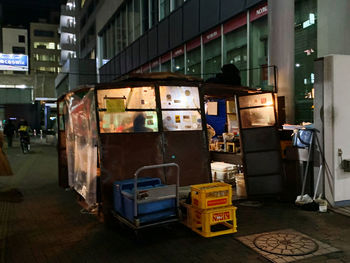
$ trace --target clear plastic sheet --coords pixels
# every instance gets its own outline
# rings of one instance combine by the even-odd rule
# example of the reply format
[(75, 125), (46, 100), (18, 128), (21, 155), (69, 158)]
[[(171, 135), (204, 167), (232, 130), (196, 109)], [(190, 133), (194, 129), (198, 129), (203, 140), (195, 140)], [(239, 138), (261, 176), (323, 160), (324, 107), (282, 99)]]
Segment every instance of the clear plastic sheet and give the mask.
[(66, 127), (66, 144), (69, 186), (73, 188), (85, 199), (86, 203), (90, 206), (94, 205), (96, 201), (97, 157), (97, 133), (94, 90), (90, 89), (87, 93), (82, 96), (71, 93), (67, 94), (65, 101), (67, 105), (68, 115), (65, 121)]

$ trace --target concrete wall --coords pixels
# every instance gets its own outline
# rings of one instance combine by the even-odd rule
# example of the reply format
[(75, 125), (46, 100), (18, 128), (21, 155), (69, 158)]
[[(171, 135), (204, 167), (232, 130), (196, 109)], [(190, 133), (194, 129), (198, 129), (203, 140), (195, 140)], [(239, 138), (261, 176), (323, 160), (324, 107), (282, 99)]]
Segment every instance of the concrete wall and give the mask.
[(326, 195), (328, 199), (336, 205), (346, 205), (350, 204), (350, 173), (342, 171), (340, 159), (338, 155), (338, 149), (341, 149), (343, 153), (343, 159), (350, 159), (350, 146), (349, 142), (350, 126), (349, 120), (350, 104), (350, 76), (349, 72), (350, 64), (350, 56), (336, 55), (325, 57), (324, 62), (324, 128), (325, 154), (326, 160), (333, 175), (326, 175)]
[(71, 59), (66, 62), (62, 69), (62, 72), (57, 77), (55, 81), (56, 92), (56, 96), (59, 97), (68, 91), (76, 89), (81, 85), (90, 84), (94, 84), (97, 82), (96, 73), (96, 61), (91, 59)]
[(349, 29), (350, 23), (350, 18), (349, 14), (350, 6), (350, 0), (338, 0), (334, 1), (324, 0), (318, 0), (317, 28), (317, 32), (318, 58), (326, 56), (330, 54), (343, 54), (350, 55), (350, 33)]
[[(28, 34), (26, 29), (8, 28), (3, 28), (2, 31), (2, 37), (3, 43), (2, 47), (3, 47), (2, 53), (9, 54), (13, 54), (12, 47), (24, 47), (25, 49), (25, 53), (23, 54), (28, 54)], [(19, 35), (21, 35), (25, 36), (25, 42), (23, 43), (19, 42)]]

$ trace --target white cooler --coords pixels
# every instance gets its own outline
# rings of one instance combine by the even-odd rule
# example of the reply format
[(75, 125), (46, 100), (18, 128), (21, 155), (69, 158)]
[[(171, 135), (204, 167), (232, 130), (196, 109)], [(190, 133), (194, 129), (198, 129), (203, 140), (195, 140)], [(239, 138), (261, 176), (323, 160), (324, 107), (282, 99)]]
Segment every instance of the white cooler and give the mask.
[(211, 166), (212, 180), (213, 182), (218, 181), (223, 181), (230, 180), (234, 179), (236, 172), (237, 174), (237, 169), (236, 165), (222, 162), (214, 162), (210, 164), (212, 165)]

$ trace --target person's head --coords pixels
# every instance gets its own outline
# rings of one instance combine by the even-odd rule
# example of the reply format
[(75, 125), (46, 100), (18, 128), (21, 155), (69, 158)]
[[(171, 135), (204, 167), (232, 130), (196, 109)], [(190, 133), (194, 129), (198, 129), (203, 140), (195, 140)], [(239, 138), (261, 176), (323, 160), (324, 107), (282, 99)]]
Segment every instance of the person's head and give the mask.
[(146, 126), (145, 125), (145, 117), (143, 113), (138, 113), (135, 117), (133, 122), (134, 126), (134, 129), (138, 129), (138, 128)]
[(239, 69), (233, 64), (226, 64), (224, 65), (223, 65), (221, 69), (224, 75), (228, 75), (233, 74), (237, 75), (238, 74), (239, 76)]

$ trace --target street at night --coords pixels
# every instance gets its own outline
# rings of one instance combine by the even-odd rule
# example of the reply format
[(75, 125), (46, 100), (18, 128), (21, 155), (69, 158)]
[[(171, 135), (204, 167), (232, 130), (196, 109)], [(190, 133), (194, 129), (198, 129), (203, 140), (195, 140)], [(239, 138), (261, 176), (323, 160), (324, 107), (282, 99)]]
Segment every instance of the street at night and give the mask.
[(127, 228), (120, 230), (117, 225), (113, 228), (107, 228), (92, 215), (82, 213), (82, 209), (75, 200), (75, 194), (71, 191), (66, 191), (58, 187), (57, 151), (54, 146), (41, 143), (33, 144), (31, 153), (23, 155), (17, 142), (8, 152), (10, 161), (14, 171), (14, 177), (0, 177), (1, 199), (6, 191), (15, 189), (21, 193), (23, 197), (16, 193), (9, 194), (7, 201), (0, 201), (0, 245), (2, 262), (237, 262), (248, 263), (269, 261), (241, 243), (236, 238), (248, 235), (278, 230), (293, 229), (334, 247), (340, 251), (299, 261), (300, 262), (350, 262), (350, 217), (343, 216), (332, 212), (323, 213), (304, 211), (288, 203), (270, 201), (262, 202), (262, 206), (255, 207), (238, 205), (238, 230), (236, 234), (207, 239), (203, 238), (181, 224), (175, 224), (168, 226), (145, 230), (135, 237), (134, 233)]
[(0, 263), (83, 262), (157, 263), (170, 262), (192, 263), (273, 262), (350, 263), (350, 73), (349, 0), (60, 0), (0, 0)]

